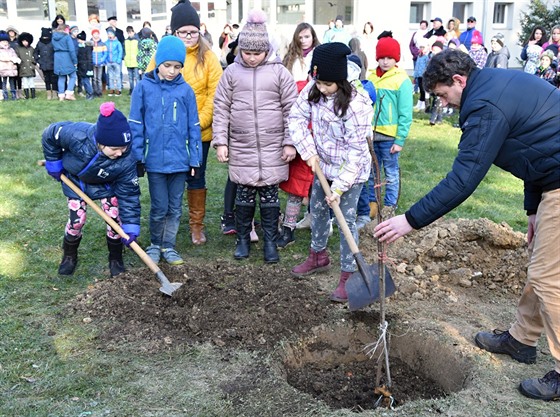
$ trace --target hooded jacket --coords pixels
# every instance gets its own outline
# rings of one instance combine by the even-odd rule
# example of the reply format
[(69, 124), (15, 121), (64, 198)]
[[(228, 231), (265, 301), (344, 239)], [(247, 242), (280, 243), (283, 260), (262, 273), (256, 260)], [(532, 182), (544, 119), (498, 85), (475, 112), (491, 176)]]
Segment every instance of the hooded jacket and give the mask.
[[(33, 41), (33, 37), (31, 34), (24, 32), (18, 36), (18, 46), (16, 52), (21, 60), (19, 65), (18, 76), (23, 77), (35, 77), (35, 68), (34, 49), (31, 45)], [(29, 43), (27, 47), (23, 46), (23, 40), (25, 40)]]
[(459, 144), (459, 151), (451, 170), (439, 184), (405, 213), (408, 223), (416, 229), (426, 226), (459, 205), (472, 194), (493, 164), (524, 181), (524, 206), (528, 214), (535, 214), (543, 192), (560, 188), (560, 90), (534, 76), (517, 70), (488, 69), (474, 70), (469, 76), (461, 97), (460, 123), (462, 134)]
[(54, 73), (58, 75), (66, 75), (71, 74), (76, 71), (77, 57), (73, 41), (69, 35), (62, 32), (55, 31), (53, 34), (53, 40), (52, 40), (54, 51)]
[[(76, 123), (67, 121), (52, 124), (45, 129), (42, 135), (43, 152), (46, 160), (53, 162), (61, 160), (67, 177), (93, 200), (117, 196), (119, 205), (119, 215), (123, 223), (123, 230), (127, 233), (140, 234), (140, 189), (136, 169), (136, 161), (133, 156), (130, 147), (118, 159), (110, 159), (98, 150), (95, 138), (96, 124), (81, 122)], [(64, 183), (63, 190), (65, 196), (75, 199), (80, 198)]]
[(21, 61), (14, 49), (9, 46), (9, 44), (6, 44), (5, 47), (0, 43), (0, 76), (5, 77), (17, 77), (18, 73), (17, 65)]
[(509, 50), (505, 45), (498, 51), (493, 51), (488, 54), (487, 60), (485, 66), (489, 68), (500, 68), (507, 69), (510, 56)]
[(213, 146), (227, 145), (229, 149), (229, 176), (232, 182), (250, 186), (259, 187), (278, 184), (288, 178), (288, 163), (282, 160), (283, 146), (293, 144), (289, 133), (287, 120), (291, 107), (297, 96), (297, 89), (294, 79), (271, 48), (265, 60), (256, 67), (248, 67), (239, 54), (232, 65), (228, 66), (219, 82), (214, 99)]
[(135, 159), (144, 163), (147, 172), (152, 172), (168, 174), (180, 172), (186, 172), (193, 167), (200, 167), (202, 163), (202, 148), (201, 135), (195, 96), (193, 90), (183, 79), (180, 75), (171, 81), (161, 80), (157, 74), (157, 69), (146, 74), (133, 92), (129, 120), (133, 140), (133, 151)]
[(52, 44), (52, 32), (50, 28), (42, 28), (41, 37), (35, 48), (34, 55), (35, 62), (39, 65), (39, 68), (43, 71), (50, 71), (54, 70), (54, 48)]

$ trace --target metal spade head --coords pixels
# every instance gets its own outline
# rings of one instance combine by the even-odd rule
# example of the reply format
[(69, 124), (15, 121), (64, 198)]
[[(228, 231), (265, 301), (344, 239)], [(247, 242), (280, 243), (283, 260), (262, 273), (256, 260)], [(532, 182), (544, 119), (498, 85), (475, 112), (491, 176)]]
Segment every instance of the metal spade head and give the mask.
[[(363, 274), (359, 271), (352, 274), (345, 284), (345, 288), (348, 296), (348, 302), (350, 311), (356, 311), (365, 307), (372, 303), (379, 301), (380, 297), (379, 292), (379, 277), (378, 264), (373, 265), (367, 265), (367, 273)], [(389, 272), (388, 268), (385, 268), (385, 297), (389, 297), (397, 290)]]

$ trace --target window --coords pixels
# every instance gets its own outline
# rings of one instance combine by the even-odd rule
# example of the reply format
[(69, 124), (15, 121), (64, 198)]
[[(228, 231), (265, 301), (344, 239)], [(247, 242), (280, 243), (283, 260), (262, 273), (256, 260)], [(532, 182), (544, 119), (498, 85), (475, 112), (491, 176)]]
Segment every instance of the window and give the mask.
[(0, 0), (0, 17), (7, 17), (7, 0)]
[(140, 10), (140, 1), (138, 0), (127, 0), (126, 5), (127, 3), (127, 21), (137, 21), (141, 19)]
[(425, 3), (415, 2), (411, 2), (409, 22), (412, 23), (419, 23), (421, 20), (425, 20), (425, 18), (427, 11), (427, 4)]
[[(166, 0), (151, 0), (151, 4), (152, 20), (156, 21), (161, 20), (167, 20), (168, 18), (166, 11)], [(193, 7), (198, 11), (200, 6), (199, 2), (192, 2)], [(169, 18), (170, 20), (170, 15)]]
[[(65, 17), (66, 21), (76, 21), (76, 15), (75, 4), (74, 0), (64, 0), (62, 1), (60, 0), (56, 2), (56, 15), (60, 14)], [(54, 20), (54, 15), (53, 18)]]
[(493, 24), (500, 25), (504, 25), (508, 24), (508, 11), (510, 10), (511, 4), (512, 3), (495, 3), (494, 6), (493, 20)]
[[(36, 19), (45, 19), (46, 16), (48, 16), (48, 6), (41, 0), (16, 0), (16, 5), (17, 13), (19, 18)], [(8, 2), (4, 2), (5, 5)]]
[[(316, 25), (327, 25), (330, 20), (334, 20), (338, 16), (342, 16), (344, 25), (351, 25), (353, 20), (353, 8), (354, 0), (332, 0), (330, 1), (315, 1), (313, 13)], [(287, 3), (305, 3), (305, 1), (301, 0), (299, 1), (292, 1)], [(317, 36), (321, 39), (321, 35)], [(317, 27), (314, 28), (317, 32)]]
[(305, 13), (305, 0), (277, 0), (277, 20), (278, 24), (291, 24), (295, 25), (302, 21)]
[(460, 20), (460, 22), (465, 23), (466, 23), (466, 19), (471, 15), (473, 9), (472, 7), (472, 3), (457, 2), (453, 2), (453, 9), (452, 15)]

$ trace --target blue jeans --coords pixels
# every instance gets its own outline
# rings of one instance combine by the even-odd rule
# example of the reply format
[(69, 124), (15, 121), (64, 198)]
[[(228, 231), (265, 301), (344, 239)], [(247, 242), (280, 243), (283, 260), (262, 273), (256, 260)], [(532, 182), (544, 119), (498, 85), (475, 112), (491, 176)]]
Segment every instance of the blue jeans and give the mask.
[[(385, 189), (384, 206), (396, 206), (398, 201), (400, 182), (399, 153), (390, 154), (390, 150), (395, 140), (387, 140), (385, 141), (374, 141), (374, 150), (379, 166), (379, 168), (383, 170), (385, 177), (385, 183), (381, 188), (381, 190)], [(373, 187), (369, 187), (369, 201), (374, 202), (378, 201)], [(373, 164), (374, 169), (372, 169), (369, 179), (375, 181), (375, 164)]]
[[(313, 183), (310, 202), (311, 224), (311, 250), (318, 252), (326, 248), (328, 240), (330, 228), (330, 209), (325, 200), (325, 194), (319, 181), (316, 176)], [(355, 241), (358, 245), (359, 236), (355, 225), (356, 219), (357, 202), (362, 188), (362, 183), (354, 185), (340, 197), (340, 208)], [(349, 272), (353, 272), (357, 270), (357, 266), (354, 257), (344, 236), (341, 228), (339, 228), (340, 238), (340, 257), (341, 271)]]
[(129, 84), (130, 90), (132, 92), (138, 82), (138, 68), (135, 68), (127, 67)]
[(206, 168), (208, 155), (211, 141), (202, 142), (202, 156), (203, 160), (201, 165), (199, 178), (196, 178), (190, 175), (190, 172), (188, 173), (187, 178), (187, 187), (189, 190), (198, 189), (206, 189), (205, 174)]
[(91, 81), (92, 79), (92, 77), (85, 76), (81, 80), (83, 88), (86, 92), (86, 94), (90, 96), (93, 95), (93, 90)]
[[(77, 77), (77, 73), (74, 71), (73, 73), (66, 75), (58, 75), (58, 94), (65, 94), (66, 91), (69, 92), (73, 93), (76, 82)], [(68, 76), (68, 82), (66, 90), (65, 91), (65, 86), (66, 82)]]
[(183, 172), (168, 174), (148, 172), (148, 179), (151, 204), (149, 225), (150, 223), (150, 234), (151, 244), (157, 245), (163, 248), (174, 248), (182, 214), (182, 201), (185, 188), (185, 184), (187, 173)]
[(121, 68), (121, 63), (107, 63), (107, 76), (108, 80), (107, 84), (107, 88), (111, 90), (115, 90), (120, 91), (122, 90), (121, 73), (122, 73)]

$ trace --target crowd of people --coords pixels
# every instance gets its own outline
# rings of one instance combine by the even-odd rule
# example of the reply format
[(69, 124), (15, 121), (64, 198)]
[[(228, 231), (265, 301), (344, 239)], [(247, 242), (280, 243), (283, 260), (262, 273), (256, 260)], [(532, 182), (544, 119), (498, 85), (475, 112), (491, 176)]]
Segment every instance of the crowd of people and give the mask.
[[(327, 248), (332, 229), (332, 207), (337, 204), (355, 242), (359, 240), (358, 230), (374, 218), (382, 220), (375, 228), (376, 237), (389, 242), (430, 223), (460, 204), (473, 192), (493, 163), (525, 181), (525, 205), (529, 220), (528, 240), (534, 244), (527, 285), (518, 310), (518, 322), (508, 333), (478, 333), (476, 345), (491, 352), (510, 354), (517, 361), (533, 363), (536, 356), (535, 346), (542, 331), (546, 332), (557, 367), (543, 378), (523, 380), (520, 390), (529, 397), (547, 400), (560, 398), (560, 309), (560, 258), (549, 256), (560, 229), (554, 207), (558, 207), (560, 184), (559, 144), (560, 130), (560, 89), (532, 75), (508, 69), (500, 55), (489, 66), (482, 35), (476, 28), (476, 18), (469, 18), (466, 32), (460, 33), (458, 19), (450, 19), (445, 29), (441, 18), (421, 22), (409, 45), (415, 59), (415, 79), (420, 93), (417, 108), (425, 107), (426, 91), (433, 99), (431, 108), (460, 110), (459, 123), (463, 131), (457, 161), (447, 178), (404, 214), (396, 215), (400, 185), (399, 162), (413, 119), (414, 84), (401, 67), (401, 45), (389, 30), (377, 35), (371, 54), (373, 25), (368, 21), (358, 42), (346, 32), (340, 16), (320, 40), (312, 24), (299, 23), (282, 59), (271, 40), (264, 11), (251, 10), (242, 29), (226, 25), (218, 40), (222, 57), (217, 55), (195, 9), (188, 0), (180, 0), (173, 8), (168, 32), (158, 43), (144, 26), (142, 40), (151, 39), (157, 44), (134, 84), (128, 121), (113, 103), (103, 103), (97, 123), (55, 122), (43, 132), (43, 144), (47, 173), (59, 181), (64, 173), (94, 199), (101, 199), (104, 212), (121, 223), (128, 237), (120, 239), (109, 226), (107, 232), (110, 272), (114, 277), (124, 271), (122, 249), (140, 237), (139, 177), (147, 176), (150, 200), (148, 257), (177, 266), (185, 262), (175, 246), (182, 216), (183, 195), (186, 189), (191, 242), (195, 245), (205, 245), (206, 167), (211, 145), (219, 162), (228, 164), (228, 179), (224, 192), (223, 234), (237, 234), (233, 257), (239, 261), (250, 257), (255, 211), (259, 205), (264, 263), (279, 263), (279, 250), (294, 242), (302, 205), (307, 202), (311, 239), (308, 258), (292, 268), (292, 275), (301, 278), (333, 267)], [(136, 34), (127, 28), (128, 39), (112, 24), (106, 29), (107, 41), (101, 41), (98, 20), (92, 20), (92, 94), (96, 96), (103, 81), (102, 67), (106, 67), (108, 94), (121, 95), (122, 75), (113, 63), (139, 48), (142, 41), (130, 45)], [(58, 274), (73, 275), (87, 212), (85, 203), (63, 184), (69, 211)], [(329, 299), (343, 303), (349, 299), (344, 285), (357, 266), (348, 242), (340, 229), (339, 279)], [(56, 55), (63, 47), (55, 49), (54, 87), (60, 100), (73, 100), (75, 75), (56, 66)], [(63, 17), (57, 17), (54, 33), (67, 52), (72, 52), (72, 28), (66, 28)], [(539, 56), (558, 46), (560, 34), (556, 31)], [(496, 34), (491, 41), (493, 53), (495, 44), (505, 49), (503, 38)], [(279, 190), (287, 192), (286, 206), (282, 217)], [(319, 171), (327, 178), (329, 189), (319, 182)], [(529, 44), (527, 55), (532, 54), (538, 41)], [(551, 67), (557, 66), (557, 54), (551, 57)], [(531, 105), (518, 106), (531, 97)], [(16, 53), (12, 59), (24, 60)]]

